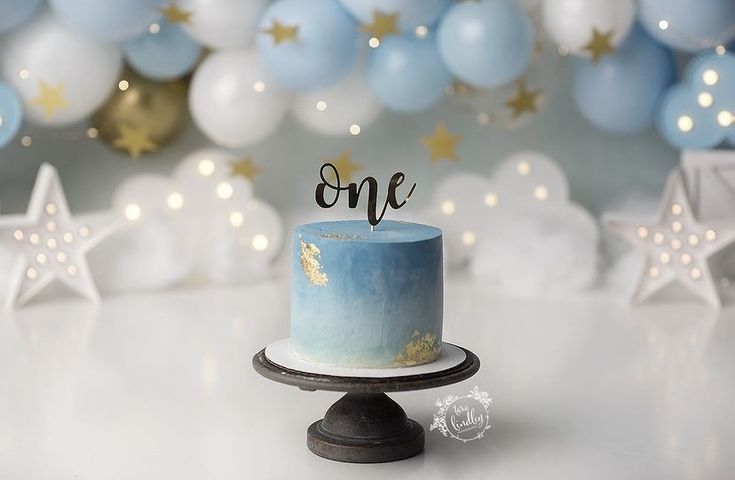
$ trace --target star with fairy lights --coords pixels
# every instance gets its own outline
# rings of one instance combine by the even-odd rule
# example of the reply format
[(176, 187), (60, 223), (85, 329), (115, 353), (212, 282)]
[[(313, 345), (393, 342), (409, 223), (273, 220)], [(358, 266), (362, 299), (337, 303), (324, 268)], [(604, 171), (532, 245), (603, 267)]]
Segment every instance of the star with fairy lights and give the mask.
[(433, 135), (423, 137), (420, 142), (429, 150), (431, 162), (436, 163), (443, 159), (454, 161), (458, 160), (456, 152), (456, 147), (462, 138), (462, 134), (453, 134), (448, 131), (444, 123), (439, 122), (436, 127), (435, 131)]
[(193, 12), (186, 10), (182, 9), (177, 6), (175, 2), (171, 2), (165, 7), (159, 9), (169, 23), (173, 24), (182, 23), (189, 24), (191, 21), (191, 17)]
[(126, 125), (121, 125), (119, 129), (119, 136), (113, 142), (113, 146), (119, 149), (126, 150), (133, 159), (138, 159), (142, 153), (155, 151), (157, 146), (152, 139), (151, 141), (149, 129), (144, 127), (134, 127)]
[[(350, 151), (343, 151), (339, 156), (333, 159), (331, 158), (327, 159), (327, 162), (331, 163), (335, 166), (340, 177), (340, 181), (343, 185), (352, 181), (355, 173), (358, 171), (363, 170), (363, 166), (357, 163), (352, 161)], [(328, 180), (332, 181), (336, 180), (330, 170), (329, 176), (333, 177)]]
[(541, 95), (541, 90), (534, 90), (528, 89), (523, 81), (517, 81), (517, 89), (513, 96), (508, 99), (505, 105), (511, 109), (512, 118), (515, 119), (526, 113), (536, 113), (538, 110), (538, 105)]
[(5, 303), (6, 309), (25, 304), (56, 279), (70, 289), (92, 301), (99, 301), (99, 296), (86, 260), (86, 253), (114, 231), (117, 226), (108, 215), (100, 214), (72, 219), (57, 172), (50, 164), (43, 164), (40, 168), (26, 215), (0, 216), (0, 239), (16, 251), (17, 257), (9, 277), (9, 286)]
[(263, 169), (254, 163), (251, 157), (244, 157), (246, 158), (234, 162), (230, 162), (230, 176), (239, 176), (246, 179), (251, 182), (255, 179), (254, 178), (262, 173)]
[(366, 24), (362, 26), (362, 30), (374, 38), (381, 40), (385, 37), (390, 35), (399, 34), (400, 30), (397, 24), (399, 15), (399, 13), (391, 13), (387, 14), (377, 10), (374, 10), (371, 24)]
[(32, 103), (43, 109), (44, 115), (46, 119), (51, 119), (55, 116), (56, 112), (66, 107), (67, 103), (64, 97), (64, 85), (60, 84), (55, 86), (51, 86), (43, 81), (39, 81), (39, 95), (33, 99)]
[(281, 23), (276, 19), (274, 19), (270, 28), (262, 30), (263, 32), (273, 37), (274, 45), (279, 45), (284, 42), (298, 42), (299, 38), (298, 34), (299, 30), (299, 25), (286, 25)]
[(612, 29), (605, 33), (604, 33), (593, 27), (590, 40), (582, 48), (583, 50), (589, 53), (592, 61), (596, 63), (606, 54), (611, 54), (615, 52), (615, 48), (612, 42), (614, 31)]
[(605, 215), (603, 222), (608, 229), (624, 238), (636, 248), (643, 252), (646, 257), (644, 269), (632, 293), (631, 299), (634, 304), (641, 303), (672, 283), (678, 283), (712, 306), (719, 307), (721, 302), (708, 262), (709, 258), (735, 241), (735, 224), (722, 222), (718, 224), (702, 224), (697, 221), (688, 197), (681, 170), (677, 168), (669, 176), (660, 207), (657, 221), (642, 221)]

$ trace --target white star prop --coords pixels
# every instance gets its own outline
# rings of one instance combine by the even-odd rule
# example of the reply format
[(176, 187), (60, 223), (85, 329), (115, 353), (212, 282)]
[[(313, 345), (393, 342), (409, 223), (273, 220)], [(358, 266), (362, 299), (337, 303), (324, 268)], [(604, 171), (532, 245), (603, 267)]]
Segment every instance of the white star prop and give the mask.
[(0, 239), (15, 249), (17, 257), (9, 277), (9, 285), (5, 302), (6, 309), (25, 304), (56, 279), (72, 290), (94, 302), (99, 301), (99, 295), (90, 272), (85, 254), (117, 228), (110, 215), (98, 214), (76, 219), (71, 217), (57, 172), (50, 164), (43, 164), (39, 171), (26, 215), (0, 216)]
[(700, 224), (695, 217), (684, 184), (682, 172), (677, 168), (669, 176), (660, 206), (658, 220), (653, 222), (616, 217), (606, 214), (603, 219), (605, 226), (625, 239), (646, 255), (645, 266), (631, 296), (631, 301), (635, 304), (641, 303), (673, 282), (677, 282), (714, 307), (720, 307), (721, 301), (708, 262), (709, 257), (725, 248), (735, 240), (735, 222)]

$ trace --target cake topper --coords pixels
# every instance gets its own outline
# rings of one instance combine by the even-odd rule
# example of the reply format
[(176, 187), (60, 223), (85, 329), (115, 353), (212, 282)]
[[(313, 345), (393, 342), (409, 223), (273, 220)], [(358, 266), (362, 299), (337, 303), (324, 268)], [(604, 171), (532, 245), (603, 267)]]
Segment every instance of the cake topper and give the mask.
[[(338, 169), (331, 163), (324, 163), (320, 169), (321, 182), (316, 186), (315, 195), (316, 203), (323, 208), (331, 208), (337, 203), (341, 191), (348, 190), (348, 206), (352, 209), (357, 207), (362, 188), (366, 183), (368, 187), (368, 195), (367, 216), (372, 230), (383, 219), (388, 205), (397, 210), (405, 205), (413, 193), (416, 187), (416, 182), (412, 185), (404, 200), (399, 203), (396, 197), (396, 190), (405, 181), (405, 174), (401, 172), (394, 173), (389, 183), (387, 197), (379, 216), (376, 211), (377, 207), (378, 181), (373, 177), (369, 176), (364, 178), (359, 184), (352, 182), (345, 186), (341, 186)], [(328, 188), (335, 191), (334, 200), (328, 203), (325, 199), (325, 191)], [(334, 183), (327, 179), (324, 172), (330, 168), (334, 176)]]

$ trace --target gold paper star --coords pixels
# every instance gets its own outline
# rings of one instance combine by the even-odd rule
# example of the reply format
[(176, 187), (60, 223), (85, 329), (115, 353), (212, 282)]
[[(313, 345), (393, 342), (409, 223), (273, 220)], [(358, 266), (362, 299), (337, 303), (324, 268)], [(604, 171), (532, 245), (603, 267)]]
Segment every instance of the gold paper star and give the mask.
[(151, 152), (156, 150), (157, 146), (150, 138), (150, 133), (149, 129), (144, 127), (136, 128), (125, 125), (120, 125), (120, 136), (113, 141), (113, 146), (120, 149), (126, 150), (132, 158), (137, 159), (143, 153), (147, 151)]
[(400, 30), (397, 25), (399, 13), (385, 14), (377, 10), (374, 10), (372, 23), (368, 24), (362, 26), (362, 30), (367, 33), (372, 37), (382, 40), (386, 36), (394, 34), (399, 34)]
[(593, 27), (592, 32), (592, 36), (589, 42), (583, 46), (583, 50), (588, 51), (593, 62), (598, 62), (602, 56), (613, 53), (615, 52), (615, 48), (612, 43), (612, 37), (615, 30), (611, 30), (604, 34), (595, 28)]
[(52, 119), (58, 110), (60, 110), (66, 107), (67, 103), (63, 96), (64, 86), (62, 83), (53, 88), (41, 80), (39, 83), (39, 87), (40, 91), (37, 97), (32, 100), (33, 104), (40, 106), (44, 111), (44, 115), (46, 119)]
[[(354, 173), (363, 169), (362, 165), (352, 162), (350, 153), (347, 151), (343, 151), (336, 159), (327, 159), (327, 161), (335, 166), (340, 176), (340, 183), (346, 184), (352, 181)], [(335, 179), (333, 175), (331, 175), (330, 181), (334, 181)]]
[(172, 24), (183, 23), (190, 24), (193, 12), (179, 8), (174, 2), (170, 2), (167, 6), (163, 8), (159, 8), (159, 10), (165, 17), (168, 22)]
[(522, 80), (517, 83), (517, 90), (514, 95), (505, 103), (512, 111), (512, 118), (517, 118), (526, 113), (534, 113), (538, 111), (538, 102), (541, 94), (541, 90), (528, 90)]
[(274, 19), (270, 28), (262, 30), (266, 33), (272, 36), (275, 44), (278, 45), (283, 42), (298, 42), (298, 35), (299, 25), (285, 25)]
[(462, 138), (462, 134), (453, 134), (448, 131), (444, 123), (438, 122), (436, 128), (435, 133), (430, 136), (426, 136), (421, 139), (421, 143), (429, 150), (431, 157), (431, 162), (436, 163), (443, 158), (449, 160), (454, 161), (458, 160), (456, 153), (456, 147)]
[(240, 176), (252, 182), (256, 176), (261, 174), (264, 169), (256, 165), (253, 161), (251, 157), (247, 157), (238, 161), (230, 163), (230, 176)]

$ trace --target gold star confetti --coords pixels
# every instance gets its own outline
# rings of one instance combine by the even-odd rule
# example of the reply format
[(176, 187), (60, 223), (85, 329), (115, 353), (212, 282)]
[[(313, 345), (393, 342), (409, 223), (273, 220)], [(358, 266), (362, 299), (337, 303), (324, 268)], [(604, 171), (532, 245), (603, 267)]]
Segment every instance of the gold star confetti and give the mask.
[(541, 94), (541, 90), (530, 90), (526, 88), (525, 82), (521, 81), (517, 81), (517, 90), (513, 96), (505, 103), (512, 111), (512, 118), (514, 119), (519, 117), (525, 113), (534, 113), (538, 111), (538, 103)]
[(32, 100), (33, 104), (40, 106), (43, 110), (46, 119), (52, 119), (55, 115), (57, 111), (66, 107), (67, 103), (63, 96), (64, 86), (63, 84), (53, 87), (50, 86), (43, 81), (39, 81), (39, 88), (40, 91), (37, 97)]
[(125, 125), (120, 125), (120, 136), (113, 141), (113, 146), (120, 149), (127, 151), (131, 157), (135, 159), (139, 158), (141, 154), (147, 151), (151, 152), (156, 150), (157, 146), (150, 138), (150, 133), (149, 129), (144, 127), (136, 128)]
[(252, 182), (256, 176), (260, 175), (263, 171), (263, 169), (254, 163), (251, 157), (246, 157), (245, 159), (230, 163), (230, 175), (243, 177)]
[(606, 33), (603, 33), (593, 27), (592, 32), (592, 36), (589, 42), (583, 46), (583, 50), (588, 51), (593, 62), (598, 62), (602, 56), (613, 53), (615, 52), (615, 48), (612, 43), (612, 38), (614, 31), (612, 29)]
[(399, 14), (397, 13), (386, 14), (374, 9), (373, 14), (373, 21), (369, 24), (363, 25), (362, 30), (367, 33), (372, 37), (381, 40), (386, 36), (400, 33), (400, 30), (397, 25)]
[(274, 19), (270, 28), (262, 30), (263, 32), (272, 36), (275, 44), (278, 45), (283, 42), (298, 42), (298, 35), (299, 25), (285, 25)]
[[(340, 176), (340, 183), (344, 184), (349, 183), (352, 181), (354, 173), (363, 169), (361, 165), (356, 163), (351, 160), (351, 154), (347, 151), (343, 151), (336, 159), (327, 159), (327, 161), (335, 166)], [(330, 170), (331, 177), (327, 180), (332, 181), (336, 180)]]
[(453, 134), (448, 131), (444, 123), (438, 122), (434, 134), (430, 136), (426, 136), (421, 139), (421, 143), (429, 150), (432, 163), (436, 163), (443, 158), (449, 160), (454, 161), (458, 160), (456, 153), (456, 147), (462, 138), (462, 134)]
[(174, 2), (170, 2), (166, 7), (158, 9), (165, 17), (168, 22), (172, 24), (181, 23), (190, 24), (191, 18), (193, 12), (179, 8)]

